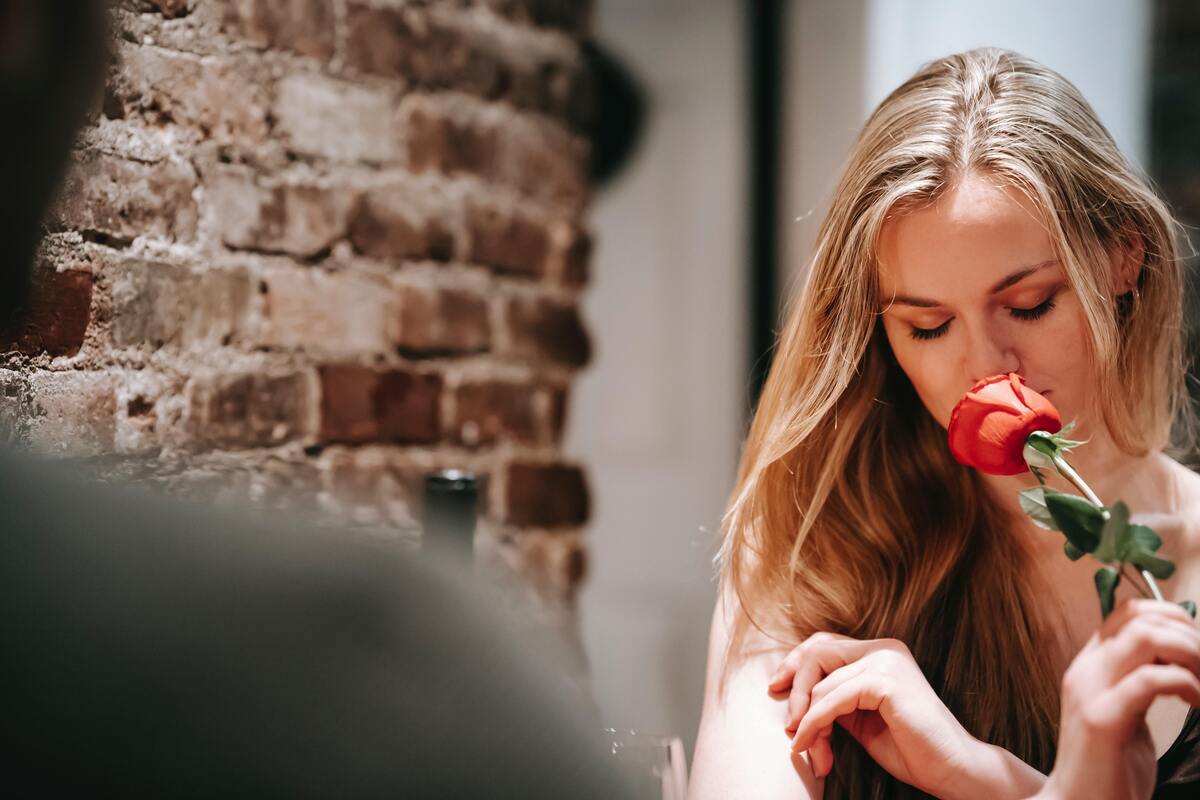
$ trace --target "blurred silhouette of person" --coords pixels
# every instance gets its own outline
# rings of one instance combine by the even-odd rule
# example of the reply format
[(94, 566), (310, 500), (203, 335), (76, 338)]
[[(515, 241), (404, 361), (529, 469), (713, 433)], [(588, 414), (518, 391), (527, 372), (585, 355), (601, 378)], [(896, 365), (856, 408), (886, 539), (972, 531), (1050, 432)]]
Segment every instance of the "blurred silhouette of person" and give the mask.
[[(47, 793), (201, 796), (618, 798), (628, 796), (601, 744), (599, 724), (561, 676), (551, 648), (489, 606), (487, 594), (432, 551), (415, 560), (391, 548), (306, 529), (302, 524), (195, 507), (90, 481), (81, 470), (0, 451), (0, 679), (4, 687), (5, 773), (9, 782)], [(4, 112), (0, 322), (9, 320), (26, 292), (42, 219), (65, 169), (75, 132), (98, 95), (107, 64), (105, 4), (91, 0), (0, 0), (0, 98)]]

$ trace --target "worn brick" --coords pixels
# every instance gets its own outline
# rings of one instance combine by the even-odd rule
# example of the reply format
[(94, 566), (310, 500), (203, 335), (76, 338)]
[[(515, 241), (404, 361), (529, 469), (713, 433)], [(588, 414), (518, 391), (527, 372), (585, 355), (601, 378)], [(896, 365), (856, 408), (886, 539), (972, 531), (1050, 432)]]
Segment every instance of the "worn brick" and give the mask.
[(591, 360), (591, 342), (576, 307), (542, 297), (511, 297), (505, 304), (504, 322), (508, 336), (509, 353), (532, 360), (547, 360), (573, 367), (582, 367)]
[(195, 271), (187, 266), (128, 259), (111, 273), (112, 341), (118, 347), (136, 345), (165, 346), (220, 346), (242, 336), (247, 331), (252, 299), (251, 281), (245, 269)]
[(98, 455), (113, 451), (115, 424), (115, 377), (107, 373), (95, 372), (34, 372), (28, 376), (29, 396), (27, 414), (23, 427), (22, 439), (34, 451), (50, 456), (72, 458)]
[(122, 43), (118, 52), (120, 63), (107, 84), (106, 113), (110, 116), (142, 116), (155, 123), (171, 122), (196, 128), (201, 135), (219, 142), (233, 141), (252, 143), (265, 139), (268, 133), (267, 115), (269, 100), (264, 89), (247, 78), (247, 66), (233, 61), (170, 51), (155, 47)]
[(313, 389), (312, 376), (306, 372), (285, 372), (278, 374), (252, 372), (229, 374), (209, 374), (193, 377), (186, 387), (188, 410), (187, 428), (195, 446), (211, 446), (245, 448), (274, 446), (305, 437), (310, 431), (310, 399)]
[(359, 71), (402, 78), (429, 90), (453, 89), (491, 100), (503, 99), (518, 106), (556, 116), (581, 130), (591, 115), (591, 88), (582, 59), (558, 37), (542, 35), (530, 30), (442, 7), (417, 5), (383, 7), (360, 0), (351, 0), (347, 13), (348, 63)]
[(207, 181), (209, 198), (222, 239), (230, 247), (268, 253), (284, 253), (305, 257), (314, 257), (326, 251), (346, 234), (349, 213), (355, 201), (355, 192), (345, 187), (324, 185), (300, 179), (286, 180), (258, 177), (248, 168), (223, 165), (215, 169)]
[(313, 74), (294, 74), (279, 81), (274, 107), (275, 129), (284, 139), (289, 149), (298, 154), (344, 161), (383, 163), (394, 161), (400, 155), (399, 138), (396, 131), (394, 93), (387, 89), (361, 86)]
[(194, 8), (195, 0), (123, 0), (123, 5), (128, 5), (139, 11), (152, 11), (157, 12), (168, 18), (174, 18), (186, 15)]
[(361, 71), (389, 76), (406, 78), (423, 85), (435, 88), (452, 86), (457, 89), (489, 97), (500, 96), (509, 81), (509, 69), (501, 54), (485, 46), (479, 38), (466, 36), (454, 26), (420, 8), (379, 7), (357, 0), (350, 0), (347, 12), (347, 57), (351, 66)]
[(404, 182), (377, 187), (363, 193), (352, 213), (349, 229), (349, 237), (356, 250), (364, 254), (380, 258), (400, 258), (446, 260), (453, 258), (457, 249), (453, 227), (454, 211), (449, 202), (428, 186), (413, 182)]
[(552, 527), (583, 524), (587, 521), (590, 511), (589, 490), (582, 470), (575, 465), (511, 462), (504, 470), (504, 499), (503, 518), (506, 523), (518, 526)]
[(30, 408), (28, 378), (27, 374), (17, 371), (0, 369), (0, 446), (21, 445), (23, 431), (29, 417)]
[(260, 47), (274, 47), (288, 49), (321, 59), (327, 59), (333, 54), (335, 46), (335, 0), (229, 0), (224, 17), (225, 27)]
[(569, 608), (573, 603), (587, 573), (587, 555), (586, 538), (578, 532), (527, 530), (505, 538), (501, 545), (502, 551), (508, 551), (503, 557), (506, 562), (514, 565), (518, 575), (537, 592), (538, 599), (543, 603), (547, 601), (564, 604)]
[(437, 288), (402, 285), (396, 288), (394, 321), (390, 329), (391, 340), (401, 352), (413, 356), (487, 351), (492, 344), (487, 302), (482, 296), (469, 290), (453, 288)]
[(415, 443), (435, 443), (440, 433), (440, 401), (443, 379), (438, 375), (396, 370), (379, 370), (357, 365), (341, 364), (320, 366), (321, 405), (320, 440), (327, 443), (365, 443), (375, 441), (391, 441)]
[(510, 440), (530, 444), (545, 443), (550, 432), (550, 400), (545, 389), (529, 384), (498, 381), (467, 382), (453, 389), (453, 417), (448, 421), (447, 434), (452, 441), (469, 447), (492, 444), (500, 440)]
[(94, 278), (89, 272), (71, 269), (59, 271), (49, 264), (41, 262), (33, 274), (29, 294), (23, 306), (16, 311), (11, 319), (0, 323), (0, 351), (14, 351), (27, 355), (46, 353), (53, 356), (74, 355), (81, 349), (90, 320)]
[(581, 207), (586, 198), (588, 151), (586, 143), (549, 119), (520, 114), (462, 95), (411, 95), (402, 102), (399, 114), (410, 168), (417, 173), (432, 170), (451, 175), (466, 173), (475, 175), (486, 181), (508, 186), (530, 197), (549, 203)]
[(375, 447), (368, 446), (348, 449), (333, 449), (323, 456), (326, 491), (342, 512), (353, 518), (355, 522), (369, 524), (390, 524), (415, 531), (419, 530), (419, 512), (422, 477), (425, 469), (404, 460), (402, 452), (393, 447)]
[(346, 272), (333, 272), (312, 268), (278, 266), (264, 269), (260, 288), (263, 293), (263, 326), (257, 339), (266, 347), (301, 348), (316, 353), (341, 355), (383, 353), (391, 350), (393, 344), (388, 334), (393, 304), (390, 285), (378, 278)]
[(188, 163), (171, 159), (150, 163), (129, 160), (90, 149), (79, 154), (64, 187), (56, 214), (59, 224), (77, 230), (96, 233), (121, 240), (131, 240), (142, 235), (185, 242), (194, 238), (197, 224), (197, 207), (192, 195), (196, 185), (195, 173)]
[(544, 222), (508, 205), (476, 201), (467, 205), (467, 225), (471, 244), (470, 261), (491, 266), (500, 271), (540, 277), (546, 269), (551, 240)]
[(575, 223), (568, 220), (558, 220), (550, 226), (550, 243), (545, 272), (546, 279), (557, 285), (572, 288), (582, 287), (589, 279), (589, 266), (593, 245), (591, 234)]

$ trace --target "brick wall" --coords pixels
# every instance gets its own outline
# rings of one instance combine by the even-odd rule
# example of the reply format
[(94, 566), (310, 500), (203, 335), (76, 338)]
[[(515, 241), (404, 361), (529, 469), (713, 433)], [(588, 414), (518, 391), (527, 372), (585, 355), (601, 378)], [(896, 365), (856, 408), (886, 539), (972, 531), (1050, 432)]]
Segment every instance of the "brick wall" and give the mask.
[(517, 567), (544, 594), (569, 603), (584, 572), (588, 490), (583, 470), (563, 458), (561, 443), (572, 379), (590, 360), (590, 342), (578, 308), (587, 273), (587, 81), (578, 46), (587, 29), (587, 4), (544, 0), (125, 0), (114, 9), (117, 62), (94, 120), (80, 137), (75, 163), (42, 249), (35, 290), (21, 320), (0, 333), (0, 411), (8, 438), (40, 452), (89, 461), (104, 475), (138, 480), (184, 496), (283, 507), (405, 540), (419, 530), (421, 474), (436, 467), (466, 467), (487, 476), (480, 545)]

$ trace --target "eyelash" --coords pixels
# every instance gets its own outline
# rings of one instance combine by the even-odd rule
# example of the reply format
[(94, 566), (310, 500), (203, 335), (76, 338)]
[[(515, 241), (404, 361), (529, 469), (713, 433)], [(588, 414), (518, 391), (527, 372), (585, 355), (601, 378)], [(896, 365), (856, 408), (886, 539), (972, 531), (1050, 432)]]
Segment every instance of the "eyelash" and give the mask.
[[(1039, 305), (1029, 309), (1015, 308), (1009, 308), (1010, 315), (1017, 319), (1023, 321), (1034, 321), (1049, 313), (1055, 306), (1055, 295), (1051, 295)], [(910, 334), (911, 338), (920, 341), (926, 341), (939, 338), (947, 332), (950, 321), (949, 319), (941, 325), (933, 329), (912, 328)]]

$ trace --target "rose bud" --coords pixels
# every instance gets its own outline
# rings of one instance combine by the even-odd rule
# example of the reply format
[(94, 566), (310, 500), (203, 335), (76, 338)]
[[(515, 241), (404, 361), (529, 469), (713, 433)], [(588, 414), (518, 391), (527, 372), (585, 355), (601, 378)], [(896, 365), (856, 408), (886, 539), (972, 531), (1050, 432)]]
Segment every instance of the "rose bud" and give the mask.
[(980, 381), (966, 393), (953, 410), (948, 429), (950, 450), (959, 462), (988, 474), (1015, 475), (1027, 470), (1024, 452), (1027, 437), (1034, 431), (1043, 431), (1053, 434), (1063, 429), (1059, 411), (1045, 397), (1026, 386), (1023, 378), (1015, 373), (990, 376)]

